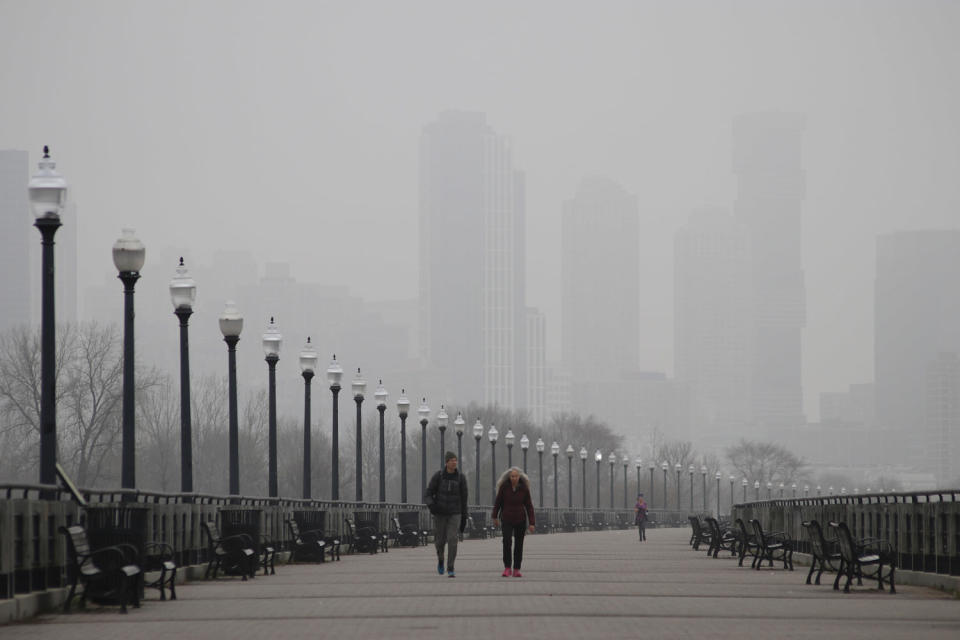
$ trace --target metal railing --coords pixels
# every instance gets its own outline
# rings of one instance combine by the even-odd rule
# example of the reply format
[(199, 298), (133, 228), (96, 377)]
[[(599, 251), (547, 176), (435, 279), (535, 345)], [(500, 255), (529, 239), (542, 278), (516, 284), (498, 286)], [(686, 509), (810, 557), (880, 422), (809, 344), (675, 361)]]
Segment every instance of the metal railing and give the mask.
[(854, 536), (875, 538), (891, 544), (897, 554), (899, 569), (960, 576), (960, 489), (924, 492), (842, 495), (751, 502), (734, 505), (733, 516), (747, 522), (752, 518), (758, 519), (766, 530), (787, 532), (796, 542), (798, 552), (809, 553), (809, 541), (801, 522), (813, 519), (819, 521), (826, 532), (828, 522), (846, 522)]
[[(178, 566), (207, 562), (207, 542), (202, 531), (202, 522), (214, 519), (226, 535), (231, 529), (259, 535), (285, 549), (290, 541), (286, 519), (297, 516), (309, 522), (318, 522), (317, 515), (324, 511), (324, 529), (341, 535), (345, 533), (345, 517), (360, 511), (378, 512), (381, 531), (392, 531), (392, 518), (401, 512), (417, 512), (423, 529), (431, 529), (430, 515), (425, 506), (418, 504), (338, 501), (148, 492), (125, 490), (79, 490), (88, 505), (80, 506), (66, 489), (55, 486), (19, 484), (0, 484), (0, 599), (63, 586), (66, 575), (66, 546), (60, 527), (80, 523), (106, 531), (115, 528), (133, 530), (145, 541), (161, 541), (173, 546)], [(535, 510), (556, 525), (564, 521), (564, 514), (573, 512), (577, 530), (592, 528), (596, 515), (608, 526), (633, 525), (633, 509), (593, 509), (546, 508)], [(681, 513), (650, 511), (651, 520), (660, 524), (675, 524)], [(470, 510), (490, 512), (492, 507), (471, 505)]]

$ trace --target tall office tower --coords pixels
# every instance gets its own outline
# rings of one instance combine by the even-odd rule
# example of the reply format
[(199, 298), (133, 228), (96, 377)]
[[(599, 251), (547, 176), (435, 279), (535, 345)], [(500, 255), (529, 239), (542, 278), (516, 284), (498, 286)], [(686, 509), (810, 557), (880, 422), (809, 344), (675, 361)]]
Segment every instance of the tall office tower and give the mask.
[(562, 218), (561, 260), (562, 316), (561, 332), (563, 365), (572, 375), (575, 382), (571, 389), (574, 410), (583, 414), (592, 413), (612, 421), (624, 400), (619, 395), (625, 375), (636, 370), (639, 363), (639, 218), (637, 198), (612, 181), (604, 178), (592, 177), (582, 181), (575, 196), (564, 204)]
[[(41, 240), (39, 232), (32, 226), (33, 218), (29, 203), (27, 187), (29, 176), (27, 152), (15, 150), (0, 150), (0, 272), (3, 276), (0, 280), (0, 331), (5, 331), (17, 325), (29, 326), (32, 322), (33, 291), (31, 273), (41, 271), (39, 248)], [(35, 243), (37, 247), (35, 262), (31, 248)]]
[(745, 227), (724, 210), (705, 209), (695, 212), (675, 237), (674, 268), (674, 338), (675, 378), (686, 402), (684, 414), (689, 424), (689, 438), (708, 447), (722, 447), (731, 444), (731, 439), (744, 434), (751, 423), (752, 344), (752, 297), (749, 241)]
[(938, 487), (953, 487), (960, 477), (960, 462), (957, 457), (960, 452), (960, 357), (957, 352), (947, 352), (939, 354), (927, 367), (925, 379), (924, 430), (926, 460), (931, 464)]
[(533, 308), (527, 308), (526, 342), (527, 346), (526, 351), (527, 355), (525, 367), (526, 373), (526, 401), (525, 406), (530, 413), (531, 418), (535, 425), (543, 426), (546, 418), (546, 394), (547, 380), (546, 357), (546, 318), (541, 310)]
[(450, 386), (451, 401), (466, 402), (477, 400), (510, 408), (519, 408), (525, 400), (525, 208), (523, 175), (514, 168), (510, 143), (487, 124), (484, 113), (447, 110), (423, 129), (420, 144), (420, 252), (421, 346), (426, 366), (442, 371)]
[(886, 437), (886, 460), (904, 462), (925, 466), (922, 438), (918, 437), (924, 420), (925, 374), (941, 353), (960, 352), (960, 265), (960, 230), (927, 230), (894, 233), (878, 236), (875, 290), (875, 373), (877, 412), (876, 419)]
[(802, 330), (805, 325), (805, 290), (801, 251), (801, 212), (805, 181), (801, 155), (803, 119), (800, 115), (771, 112), (741, 116), (735, 119), (733, 127), (734, 142), (733, 163), (738, 182), (738, 195), (734, 213), (747, 230), (751, 253), (753, 315), (752, 382), (753, 421), (763, 437), (778, 437), (784, 430), (804, 425), (802, 378)]

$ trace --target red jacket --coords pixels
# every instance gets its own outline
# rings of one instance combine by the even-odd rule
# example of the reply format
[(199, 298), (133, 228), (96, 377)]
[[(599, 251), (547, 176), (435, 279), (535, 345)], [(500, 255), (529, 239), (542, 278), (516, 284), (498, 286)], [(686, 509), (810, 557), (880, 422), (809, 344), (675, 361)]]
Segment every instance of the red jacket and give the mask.
[(523, 482), (519, 482), (515, 492), (509, 481), (503, 484), (498, 493), (494, 503), (492, 518), (497, 519), (500, 513), (502, 521), (508, 524), (523, 524), (525, 519), (529, 527), (535, 525), (534, 511), (529, 489)]

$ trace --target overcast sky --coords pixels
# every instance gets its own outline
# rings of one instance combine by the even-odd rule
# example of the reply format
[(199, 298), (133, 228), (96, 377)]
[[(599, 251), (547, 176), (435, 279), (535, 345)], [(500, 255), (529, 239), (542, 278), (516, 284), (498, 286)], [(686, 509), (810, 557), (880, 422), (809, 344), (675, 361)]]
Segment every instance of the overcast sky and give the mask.
[[(260, 260), (289, 260), (297, 279), (342, 284), (368, 300), (417, 296), (417, 151), (420, 128), (447, 107), (484, 111), (495, 130), (513, 138), (516, 164), (527, 173), (529, 303), (548, 313), (550, 355), (559, 355), (559, 223), (561, 207), (585, 174), (607, 175), (639, 197), (641, 221), (641, 367), (672, 372), (672, 235), (693, 209), (705, 205), (733, 206), (735, 191), (730, 157), (732, 117), (741, 113), (772, 109), (805, 114), (804, 163), (807, 175), (803, 238), (808, 304), (804, 373), (808, 417), (815, 418), (818, 393), (873, 379), (873, 277), (876, 234), (902, 229), (960, 227), (960, 2), (794, 2), (344, 1), (0, 1), (0, 148), (28, 149), (33, 166), (44, 143), (51, 146), (81, 214), (82, 281), (99, 283), (112, 269), (109, 248), (123, 226), (133, 226), (148, 248), (139, 295), (165, 295), (175, 258), (161, 251), (170, 246), (190, 247), (197, 259), (218, 247), (250, 248)], [(223, 297), (200, 284), (198, 304), (222, 308)]]

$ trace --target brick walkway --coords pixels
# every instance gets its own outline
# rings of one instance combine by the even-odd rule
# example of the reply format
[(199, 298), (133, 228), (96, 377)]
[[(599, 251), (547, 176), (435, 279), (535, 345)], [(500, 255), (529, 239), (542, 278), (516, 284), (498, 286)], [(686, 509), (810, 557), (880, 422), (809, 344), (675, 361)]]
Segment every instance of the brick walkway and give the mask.
[(456, 580), (436, 575), (433, 548), (393, 549), (386, 555), (345, 557), (338, 564), (279, 566), (276, 574), (244, 583), (234, 578), (180, 585), (177, 602), (159, 602), (152, 590), (142, 608), (122, 617), (113, 607), (61, 615), (45, 614), (28, 623), (0, 627), (3, 640), (146, 638), (419, 638), (636, 638), (826, 638), (960, 638), (960, 601), (935, 590), (902, 585), (895, 596), (862, 587), (847, 595), (831, 591), (832, 581), (818, 587), (804, 584), (807, 569), (750, 571), (729, 558), (710, 559), (688, 547), (689, 531), (681, 529), (654, 529), (645, 543), (638, 542), (634, 531), (542, 535), (527, 537), (523, 579), (500, 578), (500, 540), (466, 541), (460, 547)]

